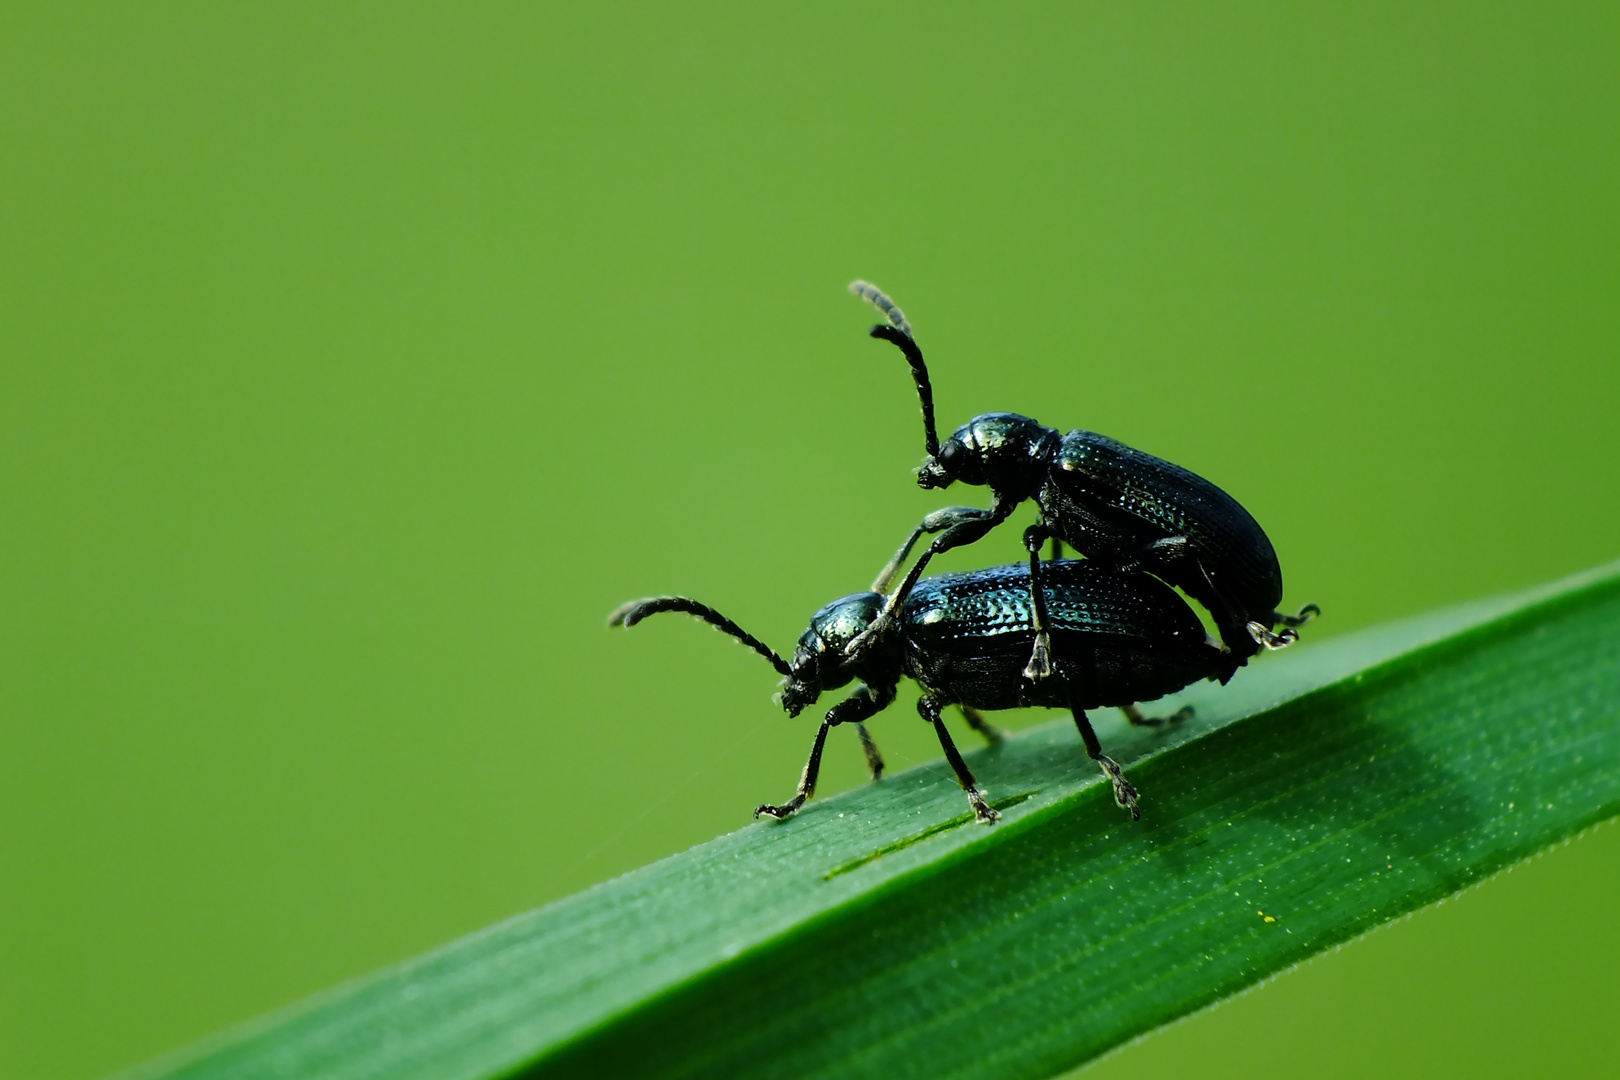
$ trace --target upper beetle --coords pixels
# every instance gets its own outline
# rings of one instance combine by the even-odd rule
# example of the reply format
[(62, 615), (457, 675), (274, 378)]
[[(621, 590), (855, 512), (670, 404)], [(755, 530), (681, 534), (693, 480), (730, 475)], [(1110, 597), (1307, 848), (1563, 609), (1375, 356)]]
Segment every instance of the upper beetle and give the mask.
[(1035, 681), (1051, 673), (1050, 644), (1040, 584), (1039, 549), (1046, 539), (1067, 543), (1091, 559), (1149, 572), (1187, 592), (1210, 611), (1223, 643), (1239, 664), (1264, 647), (1276, 650), (1298, 639), (1293, 629), (1320, 611), (1312, 604), (1293, 616), (1277, 611), (1283, 592), (1282, 572), (1272, 543), (1255, 519), (1225, 491), (1191, 471), (1097, 433), (1078, 429), (1063, 433), (1015, 413), (988, 413), (975, 417), (941, 443), (936, 433), (931, 385), (923, 355), (902, 312), (876, 286), (857, 280), (849, 289), (877, 307), (889, 320), (872, 328), (870, 335), (898, 346), (910, 364), (922, 406), (927, 455), (917, 477), (924, 489), (945, 488), (957, 481), (991, 488), (991, 508), (950, 507), (927, 515), (877, 578), (876, 591), (886, 592), (911, 549), (924, 533), (939, 533), (889, 600), (878, 627), (893, 619), (933, 555), (978, 540), (1028, 498), (1037, 502), (1040, 520), (1025, 533), (1038, 631), (1025, 675)]

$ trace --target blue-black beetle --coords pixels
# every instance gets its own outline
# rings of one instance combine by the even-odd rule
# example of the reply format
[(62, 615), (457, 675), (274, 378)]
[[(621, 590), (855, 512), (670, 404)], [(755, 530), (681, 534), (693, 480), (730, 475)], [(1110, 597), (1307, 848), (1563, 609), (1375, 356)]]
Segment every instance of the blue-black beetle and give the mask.
[[(1052, 670), (1040, 585), (1044, 577), (1038, 552), (1047, 538), (1067, 543), (1086, 556), (1121, 568), (1147, 571), (1182, 589), (1210, 610), (1222, 640), (1240, 665), (1262, 647), (1279, 649), (1298, 639), (1293, 628), (1320, 612), (1311, 604), (1294, 616), (1278, 612), (1283, 590), (1281, 569), (1272, 544), (1258, 523), (1235, 499), (1209, 481), (1181, 467), (1093, 432), (1075, 429), (1065, 434), (1016, 413), (988, 413), (975, 417), (942, 443), (936, 433), (931, 385), (923, 355), (902, 312), (876, 286), (857, 280), (849, 289), (877, 307), (889, 321), (871, 328), (870, 335), (894, 343), (908, 359), (922, 406), (927, 456), (917, 476), (920, 487), (945, 488), (956, 481), (991, 487), (991, 508), (950, 507), (925, 517), (882, 572), (874, 588), (887, 592), (900, 566), (922, 534), (939, 534), (891, 596), (877, 628), (894, 618), (933, 555), (976, 541), (1009, 516), (1018, 503), (1033, 498), (1039, 509), (1039, 521), (1025, 533), (1037, 630), (1025, 676), (1035, 681)], [(855, 645), (858, 653), (869, 646), (865, 639)]]
[(976, 710), (1037, 706), (1070, 708), (1088, 754), (1110, 778), (1117, 801), (1139, 819), (1138, 796), (1115, 761), (1103, 755), (1085, 709), (1123, 706), (1133, 723), (1163, 724), (1142, 716), (1132, 703), (1155, 699), (1201, 679), (1227, 680), (1238, 661), (1207, 636), (1197, 616), (1172, 589), (1150, 576), (1092, 561), (1058, 560), (1043, 566), (1042, 579), (1054, 677), (1034, 683), (1022, 675), (1036, 633), (1029, 571), (1019, 564), (916, 580), (897, 617), (878, 630), (858, 656), (852, 656), (850, 644), (873, 628), (887, 601), (879, 592), (856, 593), (821, 608), (799, 641), (791, 663), (713, 608), (682, 596), (629, 601), (610, 616), (610, 625), (632, 626), (653, 613), (676, 611), (695, 616), (758, 651), (784, 676), (779, 703), (793, 717), (823, 694), (857, 680), (863, 685), (826, 712), (794, 797), (780, 805), (759, 805), (754, 814), (789, 817), (813, 794), (828, 730), (840, 724), (855, 723), (875, 780), (884, 764), (863, 723), (893, 702), (902, 675), (916, 680), (924, 690), (917, 709), (932, 727), (980, 822), (997, 818), (941, 721), (944, 707), (959, 704), (973, 726), (992, 740), (999, 737)]

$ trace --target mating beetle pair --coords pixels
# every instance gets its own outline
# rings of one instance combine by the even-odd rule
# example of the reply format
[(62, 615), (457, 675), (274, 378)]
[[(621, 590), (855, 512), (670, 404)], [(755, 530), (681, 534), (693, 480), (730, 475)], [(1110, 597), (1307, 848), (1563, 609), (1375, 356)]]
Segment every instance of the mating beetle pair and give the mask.
[[(863, 723), (892, 702), (902, 674), (923, 688), (918, 710), (930, 723), (980, 822), (997, 819), (940, 719), (944, 706), (957, 704), (980, 733), (997, 738), (976, 710), (1034, 706), (1069, 707), (1089, 755), (1111, 779), (1116, 800), (1138, 818), (1137, 793), (1102, 750), (1084, 710), (1122, 706), (1133, 723), (1153, 723), (1133, 707), (1205, 678), (1224, 682), (1260, 648), (1282, 648), (1298, 638), (1293, 628), (1318, 612), (1313, 604), (1291, 617), (1276, 611), (1282, 592), (1281, 570), (1269, 539), (1250, 515), (1224, 491), (1193, 473), (1095, 433), (1076, 430), (1065, 435), (1014, 413), (977, 416), (942, 444), (936, 434), (931, 384), (924, 359), (904, 315), (879, 289), (859, 280), (849, 287), (888, 317), (870, 333), (899, 347), (911, 366), (923, 413), (927, 457), (917, 477), (920, 487), (943, 488), (958, 480), (991, 487), (991, 509), (952, 507), (927, 515), (883, 569), (871, 591), (843, 598), (816, 612), (790, 664), (713, 608), (680, 596), (631, 601), (613, 613), (610, 624), (631, 626), (652, 613), (677, 610), (700, 618), (760, 652), (785, 677), (781, 705), (793, 717), (827, 691), (860, 679), (862, 687), (827, 711), (794, 798), (779, 806), (761, 805), (754, 814), (788, 817), (812, 795), (828, 730), (843, 723), (856, 724), (875, 780), (884, 764)], [(921, 575), (934, 555), (981, 539), (1026, 499), (1035, 500), (1040, 517), (1024, 536), (1030, 563), (926, 578)], [(1222, 640), (1209, 639), (1197, 617), (1165, 582), (1178, 587), (1209, 609)], [(937, 534), (898, 587), (889, 591), (905, 560), (923, 534)], [(1085, 561), (1057, 560), (1061, 541), (1088, 557)], [(1051, 538), (1055, 560), (1042, 564), (1039, 550)]]

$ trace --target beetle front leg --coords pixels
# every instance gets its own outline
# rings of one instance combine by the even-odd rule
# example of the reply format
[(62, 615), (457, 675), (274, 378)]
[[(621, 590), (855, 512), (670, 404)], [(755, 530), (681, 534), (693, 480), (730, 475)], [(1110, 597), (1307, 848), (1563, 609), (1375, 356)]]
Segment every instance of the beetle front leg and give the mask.
[(928, 522), (926, 521), (915, 528), (906, 540), (880, 572), (872, 584), (871, 591), (879, 593), (887, 593), (895, 577), (917, 542), (926, 531)]
[(856, 723), (874, 780), (879, 779), (884, 763), (863, 723), (891, 704), (896, 695), (896, 686), (892, 686), (863, 687), (828, 710), (819, 729), (794, 797), (781, 805), (761, 804), (754, 811), (755, 819), (763, 814), (782, 820), (792, 815), (814, 794), (828, 731), (833, 727), (846, 723)]
[(810, 754), (793, 798), (781, 805), (761, 804), (755, 808), (753, 815), (756, 819), (762, 814), (778, 819), (785, 819), (798, 810), (809, 797), (814, 793), (827, 734), (832, 724), (825, 718), (818, 731)]
[(978, 788), (975, 778), (961, 756), (943, 723), (941, 702), (930, 695), (925, 695), (919, 699), (917, 707), (920, 715), (933, 726), (946, 756), (975, 813), (978, 823), (991, 824), (999, 819), (999, 813), (990, 806), (984, 797), (986, 793)]
[(928, 515), (875, 582), (873, 591), (881, 592), (921, 533), (940, 533), (918, 559), (898, 589), (888, 596), (883, 609), (867, 629), (850, 641), (845, 660), (855, 662), (870, 649), (893, 624), (900, 609), (933, 557), (955, 547), (975, 542), (1010, 515), (1012, 504), (996, 500), (989, 510), (966, 507), (945, 508)]
[(1035, 633), (1031, 657), (1022, 674), (1027, 681), (1038, 682), (1051, 675), (1051, 643), (1044, 588), (1040, 576), (1040, 549), (1050, 534), (1043, 523), (1038, 523), (1025, 530), (1024, 542), (1029, 555), (1031, 595)]

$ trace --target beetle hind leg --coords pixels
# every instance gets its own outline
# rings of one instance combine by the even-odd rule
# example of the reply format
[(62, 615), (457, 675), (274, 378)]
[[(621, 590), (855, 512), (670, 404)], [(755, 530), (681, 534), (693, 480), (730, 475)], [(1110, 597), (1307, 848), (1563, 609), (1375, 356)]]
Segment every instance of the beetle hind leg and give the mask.
[(1120, 706), (1127, 720), (1134, 726), (1159, 727), (1181, 724), (1193, 718), (1195, 711), (1194, 706), (1186, 705), (1167, 717), (1147, 717), (1137, 705)]
[(1321, 613), (1319, 606), (1313, 603), (1305, 605), (1296, 615), (1285, 615), (1281, 613), (1275, 613), (1276, 621), (1287, 627), (1297, 627), (1309, 622)]

